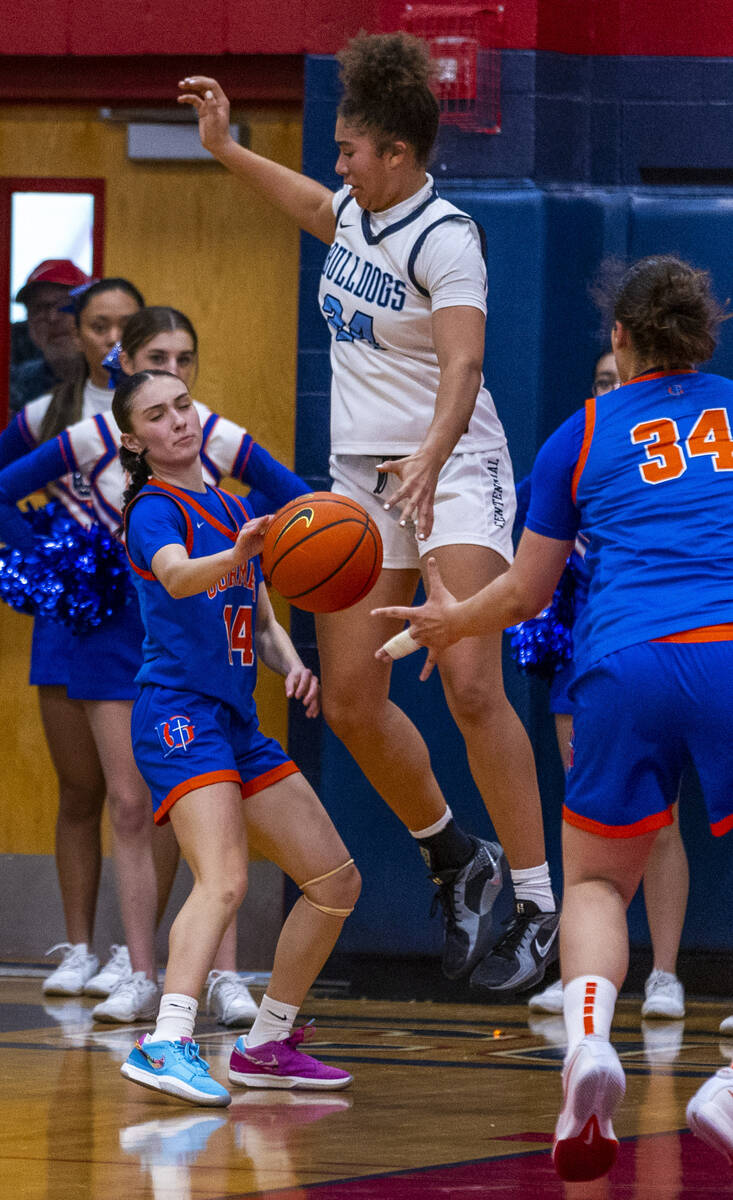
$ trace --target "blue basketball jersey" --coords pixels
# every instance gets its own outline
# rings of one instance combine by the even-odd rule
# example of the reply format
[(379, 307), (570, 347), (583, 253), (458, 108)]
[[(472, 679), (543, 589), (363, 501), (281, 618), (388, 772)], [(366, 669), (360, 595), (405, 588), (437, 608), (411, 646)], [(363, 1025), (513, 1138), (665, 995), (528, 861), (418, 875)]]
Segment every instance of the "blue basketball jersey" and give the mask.
[(591, 579), (588, 602), (575, 628), (576, 647), (583, 667), (616, 650), (645, 641), (733, 622), (733, 437), (731, 433), (733, 381), (710, 374), (684, 371), (650, 373), (586, 404), (584, 441), (574, 471), (572, 489), (580, 525), (590, 539), (585, 561)]
[(125, 514), (128, 553), (134, 574), (145, 631), (142, 666), (136, 678), (137, 684), (154, 684), (213, 697), (237, 709), (242, 717), (257, 721), (253, 693), (256, 680), (255, 632), (258, 588), (263, 577), (257, 558), (229, 572), (205, 592), (174, 600), (150, 570), (153, 555), (165, 545), (181, 543), (191, 558), (203, 557), (232, 547), (238, 532), (252, 514), (243, 498), (207, 485), (205, 493), (191, 492), (151, 479), (128, 506)]

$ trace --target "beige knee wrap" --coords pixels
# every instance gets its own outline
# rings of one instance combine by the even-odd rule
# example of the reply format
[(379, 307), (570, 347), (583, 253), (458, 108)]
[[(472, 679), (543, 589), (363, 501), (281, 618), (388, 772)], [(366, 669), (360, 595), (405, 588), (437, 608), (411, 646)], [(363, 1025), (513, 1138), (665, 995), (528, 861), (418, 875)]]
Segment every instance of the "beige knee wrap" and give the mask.
[(353, 907), (346, 909), (339, 909), (326, 906), (318, 903), (310, 899), (305, 893), (305, 889), (321, 882), (331, 877), (355, 863), (352, 857), (348, 861), (328, 872), (305, 883), (298, 885), (303, 895), (305, 902), (325, 914), (340, 917), (347, 917), (353, 911)]

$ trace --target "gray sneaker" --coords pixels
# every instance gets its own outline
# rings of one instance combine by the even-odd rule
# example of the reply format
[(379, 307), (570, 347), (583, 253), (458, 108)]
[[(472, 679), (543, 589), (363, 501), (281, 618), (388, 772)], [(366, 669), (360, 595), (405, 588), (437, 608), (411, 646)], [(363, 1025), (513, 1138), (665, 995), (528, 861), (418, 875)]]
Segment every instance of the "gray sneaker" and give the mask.
[(455, 979), (467, 974), (486, 954), (492, 943), (492, 909), (508, 875), (508, 866), (501, 845), (473, 837), (475, 854), (463, 868), (443, 871), (432, 877), (438, 888), (433, 901), (433, 914), (439, 904), (443, 909), (444, 940), (441, 970), (448, 979)]
[(471, 987), (481, 991), (508, 992), (526, 990), (542, 980), (547, 967), (558, 958), (558, 933), (560, 912), (543, 913), (533, 901), (516, 900), (514, 914), (506, 924), (506, 932), (473, 971), (470, 981)]

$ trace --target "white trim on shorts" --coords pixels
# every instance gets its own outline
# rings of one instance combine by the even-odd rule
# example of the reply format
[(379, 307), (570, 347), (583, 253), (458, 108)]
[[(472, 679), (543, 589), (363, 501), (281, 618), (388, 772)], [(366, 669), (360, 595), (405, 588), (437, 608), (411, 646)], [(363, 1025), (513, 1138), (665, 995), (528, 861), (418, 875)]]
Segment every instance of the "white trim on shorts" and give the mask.
[(495, 551), (509, 564), (513, 558), (512, 532), (516, 507), (514, 480), (508, 449), (506, 445), (496, 450), (450, 455), (440, 473), (435, 495), (434, 524), (430, 536), (418, 542), (414, 525), (410, 520), (405, 527), (399, 525), (400, 513), (397, 508), (385, 511), (384, 504), (399, 487), (399, 479), (388, 472), (382, 492), (375, 494), (375, 490), (383, 476), (376, 469), (377, 464), (395, 455), (373, 456), (331, 454), (330, 462), (333, 492), (358, 501), (375, 520), (383, 540), (383, 567), (389, 569), (419, 569), (421, 557), (439, 547), (451, 545), (478, 545)]

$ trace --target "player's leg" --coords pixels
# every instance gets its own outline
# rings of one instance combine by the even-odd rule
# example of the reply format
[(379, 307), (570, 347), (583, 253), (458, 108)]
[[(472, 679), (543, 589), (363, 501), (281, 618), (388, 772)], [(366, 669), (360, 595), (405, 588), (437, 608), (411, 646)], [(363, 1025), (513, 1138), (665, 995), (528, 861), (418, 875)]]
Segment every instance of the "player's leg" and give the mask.
[(105, 775), (113, 840), (113, 853), (121, 915), (130, 957), (132, 972), (94, 1011), (95, 1019), (125, 1022), (151, 1016), (157, 1005), (158, 994), (155, 971), (154, 942), (157, 890), (152, 847), (152, 824), (149, 792), (138, 770), (133, 756), (130, 732), (131, 701), (85, 701), (85, 707)]
[[(557, 919), (545, 852), (541, 807), (533, 754), (526, 731), (503, 691), (500, 635), (462, 640), (441, 655), (438, 663), (448, 704), (465, 740), (470, 767), (511, 867), (517, 905), (516, 915), (494, 952), (476, 967), (471, 980), (476, 986), (493, 990), (512, 990), (529, 987), (543, 977), (546, 966), (558, 956), (555, 948)], [(431, 550), (448, 590), (461, 599), (473, 594), (505, 570), (507, 563), (495, 550), (475, 545), (444, 545)]]
[(193, 1035), (198, 1006), (198, 998), (224, 932), (245, 896), (247, 881), (247, 841), (239, 783), (227, 780), (195, 788), (179, 797), (170, 810), (170, 818), (183, 855), (193, 874), (193, 887), (171, 927), (165, 983), (154, 1032), (139, 1040), (121, 1069), (126, 1078), (142, 1085), (203, 1106), (223, 1106), (231, 1102), (229, 1092), (210, 1076), (207, 1062), (200, 1057)]
[(660, 829), (648, 860), (643, 879), (644, 897), (653, 950), (653, 969), (645, 984), (645, 999), (641, 1009), (644, 1018), (681, 1019), (685, 1014), (683, 985), (676, 975), (678, 953), (686, 911), (689, 889), (689, 871), (687, 858), (679, 827), (679, 804), (675, 803), (673, 811), (674, 819), (672, 824)]
[(246, 821), (252, 842), (300, 886), (302, 894), (291, 909), (278, 940), (271, 978), (251, 1032), (237, 1041), (230, 1064), (231, 1081), (261, 1087), (301, 1087), (333, 1089), (345, 1086), (352, 1079), (347, 1072), (322, 1063), (297, 1049), (305, 1036), (302, 1028), (293, 1032), (293, 1024), (299, 1009), (334, 946), (344, 921), (358, 900), (361, 878), (344, 844), (315, 793), (301, 774), (295, 773), (244, 799)]
[[(316, 618), (322, 678), (324, 717), (341, 738), (368, 779), (418, 842), (433, 880), (438, 884), (444, 919), (443, 971), (451, 978), (468, 973), (484, 953), (491, 934), (491, 907), (502, 881), (500, 848), (465, 833), (456, 823), (432, 771), (427, 745), (409, 717), (389, 699), (390, 667), (374, 658), (375, 650), (399, 630), (396, 621), (371, 617), (371, 609), (384, 605), (410, 603), (417, 581), (414, 571), (385, 569), (367, 598), (347, 611)], [(471, 875), (473, 905), (466, 900), (466, 884)]]
[(417, 585), (418, 571), (384, 569), (368, 597), (345, 611), (317, 616), (316, 621), (321, 672), (323, 714), (330, 727), (345, 744), (373, 786), (408, 829), (420, 829), (433, 825), (445, 812), (445, 802), (431, 769), (429, 754), (423, 738), (407, 715), (389, 699), (391, 667), (375, 659), (374, 655), (379, 646), (400, 629), (395, 621), (370, 616), (372, 609), (384, 605), (411, 603)]
[(640, 881), (657, 831), (633, 837), (606, 838), (565, 823), (563, 832), (564, 896), (560, 937), (564, 992), (564, 1009), (568, 1048), (563, 1071), (564, 1103), (556, 1127), (553, 1159), (558, 1173), (566, 1180), (589, 1180), (608, 1172), (619, 1149), (612, 1125), (613, 1114), (625, 1091), (624, 1073), (609, 1037), (617, 994), (628, 969), (627, 909)]
[(44, 982), (44, 992), (51, 994), (79, 994), (96, 972), (99, 964), (92, 952), (94, 921), (102, 859), (100, 829), (105, 793), (105, 780), (82, 702), (69, 699), (65, 687), (42, 685), (38, 689), (41, 718), (52, 762), (58, 778), (59, 798), (55, 843), (56, 865), (70, 950), (65, 954), (63, 963)]

